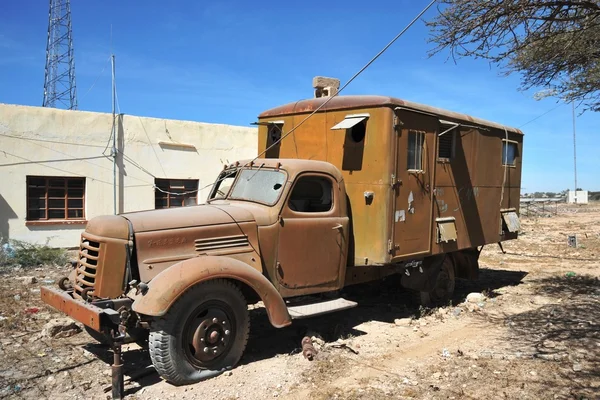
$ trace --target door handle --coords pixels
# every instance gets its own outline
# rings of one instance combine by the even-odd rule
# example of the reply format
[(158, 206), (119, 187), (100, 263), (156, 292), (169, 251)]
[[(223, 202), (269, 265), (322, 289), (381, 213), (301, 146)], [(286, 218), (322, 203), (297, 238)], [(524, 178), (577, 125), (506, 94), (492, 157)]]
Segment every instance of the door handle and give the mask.
[(343, 228), (343, 225), (342, 224), (338, 224), (336, 225), (331, 229), (334, 230), (338, 230)]

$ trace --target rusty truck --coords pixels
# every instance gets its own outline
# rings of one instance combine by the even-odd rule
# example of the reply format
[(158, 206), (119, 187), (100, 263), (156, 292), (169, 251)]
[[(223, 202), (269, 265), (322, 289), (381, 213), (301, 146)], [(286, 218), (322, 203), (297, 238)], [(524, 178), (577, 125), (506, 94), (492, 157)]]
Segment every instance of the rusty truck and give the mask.
[(272, 326), (284, 328), (294, 320), (355, 307), (358, 303), (341, 297), (345, 286), (377, 280), (396, 274), (401, 285), (417, 293), (423, 302), (444, 302), (453, 294), (455, 278), (477, 278), (481, 246), (517, 238), (519, 227), (518, 213), (523, 134), (516, 128), (388, 96), (339, 96), (302, 100), (263, 112), (257, 120), (260, 158), (227, 164), (218, 176), (205, 204), (180, 208), (144, 211), (92, 218), (82, 234), (75, 268), (58, 288), (42, 288), (43, 301), (84, 324), (94, 338), (112, 344), (115, 355), (113, 377), (122, 388), (120, 344), (147, 337), (151, 361), (161, 377), (177, 385), (206, 379), (236, 365), (245, 350), (249, 331), (248, 305), (262, 302)]

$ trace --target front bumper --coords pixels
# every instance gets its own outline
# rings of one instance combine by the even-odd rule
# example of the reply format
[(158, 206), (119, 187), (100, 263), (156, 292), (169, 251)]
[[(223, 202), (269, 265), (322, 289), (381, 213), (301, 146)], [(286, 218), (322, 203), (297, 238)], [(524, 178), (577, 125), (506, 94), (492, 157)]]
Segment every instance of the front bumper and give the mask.
[(105, 309), (98, 307), (94, 305), (72, 297), (70, 292), (48, 287), (41, 287), (41, 297), (43, 302), (63, 312), (72, 318), (97, 331), (102, 331), (101, 327), (112, 323), (110, 322), (118, 313), (114, 310), (109, 308)]

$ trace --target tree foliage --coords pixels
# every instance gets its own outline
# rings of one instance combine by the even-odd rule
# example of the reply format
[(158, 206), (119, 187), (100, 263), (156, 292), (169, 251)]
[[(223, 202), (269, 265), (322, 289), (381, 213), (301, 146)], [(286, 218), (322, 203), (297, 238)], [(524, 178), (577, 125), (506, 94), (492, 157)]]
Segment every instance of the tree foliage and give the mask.
[(439, 14), (427, 23), (432, 33), (430, 41), (435, 44), (430, 56), (447, 50), (453, 60), (463, 57), (483, 58), (501, 67), (506, 74), (516, 72), (522, 74), (521, 89), (543, 88), (559, 97), (584, 104), (585, 108), (600, 112), (600, 1), (552, 0), (440, 0), (438, 8)]

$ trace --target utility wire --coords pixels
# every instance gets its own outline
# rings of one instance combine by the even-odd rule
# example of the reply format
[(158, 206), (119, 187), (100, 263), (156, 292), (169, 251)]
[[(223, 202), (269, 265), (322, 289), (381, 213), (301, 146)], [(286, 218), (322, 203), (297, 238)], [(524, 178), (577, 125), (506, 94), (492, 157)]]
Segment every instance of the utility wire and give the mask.
[(170, 192), (162, 189), (155, 184), (154, 183), (153, 188), (163, 193), (176, 196), (183, 196), (189, 194), (197, 193), (200, 189), (190, 190), (192, 191), (180, 192)]
[(564, 103), (560, 103), (560, 104), (534, 118), (525, 123), (518, 127), (518, 129), (519, 129), (527, 125), (532, 122), (533, 122), (546, 115), (560, 107), (564, 105)]
[(6, 134), (0, 134), (0, 136), (29, 141), (40, 142), (44, 142), (57, 144), (72, 145), (85, 147), (89, 147), (102, 148), (105, 146), (99, 145), (86, 144), (71, 142), (67, 142), (50, 140), (38, 138), (32, 139), (34, 138), (29, 138), (21, 136), (10, 135)]
[[(407, 26), (403, 29), (385, 46), (373, 57), (341, 87), (338, 91), (328, 98), (318, 107), (302, 120), (298, 125), (294, 126), (291, 130), (269, 146), (250, 161), (243, 165), (241, 168), (244, 168), (266, 153), (272, 148), (276, 146), (287, 137), (293, 133), (309, 119), (329, 103), (332, 99), (336, 97), (372, 64), (408, 30), (415, 24), (418, 20), (437, 0), (432, 0), (428, 5), (413, 18)], [(224, 178), (218, 180), (199, 189), (202, 190), (221, 182)]]
[(83, 100), (92, 89), (95, 85), (99, 79), (103, 74), (106, 68), (107, 63), (110, 59), (110, 55), (109, 57), (105, 62), (103, 67), (100, 73), (97, 77), (93, 83), (83, 96), (80, 99), (80, 101), (84, 101)]

